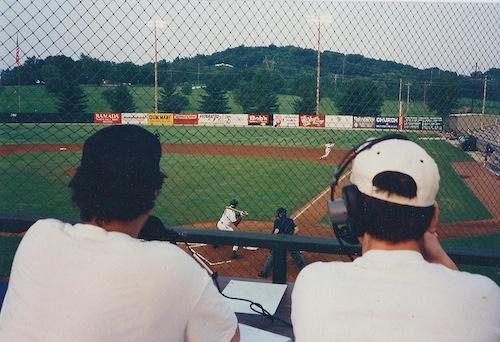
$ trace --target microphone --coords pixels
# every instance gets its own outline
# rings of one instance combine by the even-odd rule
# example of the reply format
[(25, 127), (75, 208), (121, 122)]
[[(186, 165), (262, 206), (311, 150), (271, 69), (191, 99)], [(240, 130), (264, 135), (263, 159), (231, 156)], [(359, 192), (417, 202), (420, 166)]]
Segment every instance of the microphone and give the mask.
[(171, 243), (176, 244), (181, 237), (179, 233), (172, 229), (166, 228), (162, 221), (156, 216), (150, 215), (148, 219), (143, 227), (139, 233), (138, 238), (148, 241), (154, 241), (152, 240), (163, 241), (168, 241)]

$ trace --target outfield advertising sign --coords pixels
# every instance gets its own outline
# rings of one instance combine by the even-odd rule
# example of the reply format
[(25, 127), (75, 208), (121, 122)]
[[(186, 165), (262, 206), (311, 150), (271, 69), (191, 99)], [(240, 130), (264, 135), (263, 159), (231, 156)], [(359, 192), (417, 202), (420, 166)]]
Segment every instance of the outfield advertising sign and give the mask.
[(326, 116), (325, 117), (325, 127), (330, 128), (343, 129), (349, 129), (353, 127), (353, 116), (349, 115), (328, 115)]
[(274, 127), (298, 127), (299, 125), (299, 115), (287, 114), (274, 114), (273, 117), (273, 123)]
[(375, 118), (373, 117), (364, 117), (354, 116), (353, 119), (353, 128), (374, 128), (375, 126)]
[(153, 125), (173, 125), (173, 118), (174, 114), (170, 113), (149, 113), (148, 116), (148, 124)]
[(248, 114), (248, 125), (263, 125), (261, 126), (269, 125), (270, 121), (269, 115), (267, 114)]
[(302, 127), (325, 127), (325, 116), (323, 115), (300, 115), (299, 118), (299, 126)]
[(176, 125), (197, 125), (198, 123), (198, 114), (174, 114), (174, 119), (173, 123)]
[(146, 125), (148, 124), (148, 120), (147, 113), (122, 113), (122, 123), (127, 124), (142, 125)]
[(434, 130), (441, 131), (443, 128), (443, 123), (442, 118), (438, 117), (404, 117), (404, 129), (409, 130)]
[(398, 117), (376, 117), (375, 120), (375, 128), (390, 129), (398, 129)]
[(99, 124), (121, 124), (122, 122), (122, 118), (121, 113), (105, 112), (97, 112), (95, 113), (94, 114), (94, 123)]

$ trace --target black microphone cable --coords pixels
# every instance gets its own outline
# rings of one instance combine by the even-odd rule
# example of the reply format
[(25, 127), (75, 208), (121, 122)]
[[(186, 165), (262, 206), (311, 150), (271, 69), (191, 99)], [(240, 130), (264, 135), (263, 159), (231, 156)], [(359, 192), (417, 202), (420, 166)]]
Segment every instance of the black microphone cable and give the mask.
[(149, 241), (154, 240), (163, 241), (167, 241), (173, 244), (180, 242), (184, 243), (187, 248), (194, 258), (208, 273), (211, 277), (220, 294), (224, 297), (230, 299), (244, 301), (250, 303), (250, 309), (255, 312), (266, 317), (272, 321), (278, 321), (292, 328), (292, 324), (272, 315), (260, 304), (248, 299), (232, 297), (225, 295), (222, 291), (218, 282), (218, 276), (217, 272), (213, 272), (209, 266), (202, 259), (182, 237), (183, 236), (173, 229), (165, 227), (163, 223), (158, 217), (151, 215), (140, 232), (138, 238)]
[(248, 299), (228, 296), (223, 293), (220, 287), (218, 280), (218, 276), (217, 272), (212, 271), (210, 267), (199, 257), (197, 252), (193, 250), (189, 244), (183, 241), (195, 260), (208, 272), (212, 279), (217, 289), (222, 296), (228, 299), (237, 300), (241, 301), (248, 302), (252, 311), (265, 317), (271, 320), (271, 322), (277, 321), (291, 328), (292, 328), (292, 324), (273, 315), (266, 310), (261, 304)]

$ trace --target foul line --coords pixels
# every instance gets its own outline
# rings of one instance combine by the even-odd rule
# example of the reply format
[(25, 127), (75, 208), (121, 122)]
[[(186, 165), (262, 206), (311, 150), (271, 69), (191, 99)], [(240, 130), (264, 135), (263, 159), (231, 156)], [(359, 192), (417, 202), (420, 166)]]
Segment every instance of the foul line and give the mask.
[(219, 265), (227, 263), (231, 263), (231, 260), (216, 262), (212, 262), (210, 261), (202, 255), (197, 252), (194, 252), (197, 256), (206, 262), (211, 266)]
[[(330, 191), (330, 186), (329, 186), (324, 190), (311, 201), (305, 206), (296, 214), (295, 215), (293, 219), (295, 220), (311, 207), (318, 201), (329, 191)], [(339, 183), (345, 179), (350, 173), (350, 171), (349, 171), (339, 179)]]

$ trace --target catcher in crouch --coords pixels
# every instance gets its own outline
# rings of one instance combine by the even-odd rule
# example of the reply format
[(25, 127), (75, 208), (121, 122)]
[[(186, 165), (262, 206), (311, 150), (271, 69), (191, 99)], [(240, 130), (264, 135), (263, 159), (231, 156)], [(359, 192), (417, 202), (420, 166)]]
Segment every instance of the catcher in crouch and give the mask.
[[(222, 215), (217, 224), (217, 228), (220, 230), (231, 231), (235, 231), (231, 226), (232, 223), (234, 226), (238, 226), (246, 212), (238, 210), (236, 208), (238, 204), (238, 199), (234, 198), (230, 201), (230, 205), (226, 207)], [(232, 249), (231, 259), (238, 259), (242, 257), (241, 255), (237, 253), (239, 247), (235, 245)], [(213, 245), (214, 248), (218, 247), (217, 245)]]

